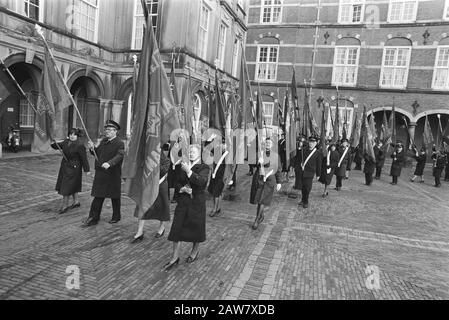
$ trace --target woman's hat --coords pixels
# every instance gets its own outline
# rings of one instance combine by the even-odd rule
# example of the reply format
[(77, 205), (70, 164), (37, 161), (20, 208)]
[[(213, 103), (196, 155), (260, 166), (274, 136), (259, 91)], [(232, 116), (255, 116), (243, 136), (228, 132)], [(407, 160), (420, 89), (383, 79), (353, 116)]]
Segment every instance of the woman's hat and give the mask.
[(107, 121), (104, 127), (106, 128), (109, 127), (115, 128), (116, 130), (120, 130), (120, 125), (116, 122), (112, 120), (107, 120)]

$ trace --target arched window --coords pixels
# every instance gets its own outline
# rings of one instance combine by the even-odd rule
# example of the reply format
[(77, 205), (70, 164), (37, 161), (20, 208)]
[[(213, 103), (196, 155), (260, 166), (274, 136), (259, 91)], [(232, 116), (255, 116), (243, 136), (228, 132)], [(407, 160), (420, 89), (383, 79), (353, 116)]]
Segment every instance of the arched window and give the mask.
[(388, 41), (384, 48), (380, 80), (380, 87), (387, 88), (392, 88), (405, 89), (407, 85), (408, 75), (411, 53), (411, 49), (412, 49), (410, 40), (403, 38), (393, 38)]

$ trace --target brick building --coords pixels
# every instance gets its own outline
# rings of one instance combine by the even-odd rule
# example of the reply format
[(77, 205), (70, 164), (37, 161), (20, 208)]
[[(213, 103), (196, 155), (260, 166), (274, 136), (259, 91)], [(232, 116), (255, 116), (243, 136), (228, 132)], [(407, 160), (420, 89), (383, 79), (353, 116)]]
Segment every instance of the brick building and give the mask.
[[(104, 120), (113, 119), (119, 122), (123, 128), (120, 133), (124, 139), (129, 136), (131, 123), (132, 78), (135, 55), (140, 56), (144, 20), (140, 0), (0, 0), (0, 56), (24, 90), (33, 100), (39, 90), (41, 73), (43, 65), (43, 45), (34, 31), (36, 22), (43, 27), (45, 37), (53, 49), (57, 63), (76, 101), (90, 136), (94, 139), (102, 137)], [(171, 68), (172, 57), (176, 57), (175, 72), (179, 97), (189, 72), (192, 78), (192, 87), (196, 115), (207, 123), (207, 111), (205, 107), (205, 88), (210, 78), (213, 85), (215, 65), (217, 63), (221, 80), (229, 92), (237, 87), (241, 49), (246, 36), (247, 2), (238, 0), (147, 0), (147, 6), (152, 17), (153, 25), (167, 73)], [(11, 124), (20, 127), (25, 146), (31, 144), (34, 121), (34, 113), (26, 101), (16, 91), (12, 82), (4, 72), (0, 70), (0, 136), (3, 141)], [(70, 127), (81, 127), (80, 120), (72, 106), (68, 106), (66, 118)]]
[(338, 104), (344, 107), (341, 115), (351, 121), (355, 112), (362, 113), (364, 103), (369, 111), (375, 115), (376, 127), (379, 131), (384, 109), (389, 117), (394, 102), (397, 113), (396, 120), (399, 138), (406, 142), (407, 129), (414, 137), (417, 145), (421, 146), (425, 115), (427, 114), (435, 136), (439, 125), (437, 114), (441, 115), (443, 131), (449, 121), (449, 0), (439, 0), (250, 0), (248, 15), (248, 28), (246, 55), (254, 92), (260, 85), (266, 113), (270, 114), (278, 94), (283, 98), (287, 86), (291, 81), (293, 65), (295, 69), (300, 105), (304, 105), (304, 81), (312, 85), (311, 103), (316, 119), (321, 120), (316, 100), (321, 96), (334, 108), (337, 97), (336, 87), (339, 87)]

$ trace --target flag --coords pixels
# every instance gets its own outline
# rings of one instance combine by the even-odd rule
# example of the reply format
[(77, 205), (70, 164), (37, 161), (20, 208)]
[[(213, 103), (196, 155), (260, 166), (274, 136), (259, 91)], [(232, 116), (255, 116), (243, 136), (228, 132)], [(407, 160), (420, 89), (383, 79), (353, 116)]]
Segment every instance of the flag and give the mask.
[[(136, 115), (133, 120), (129, 149), (124, 159), (122, 177), (126, 179), (124, 191), (136, 204), (135, 214), (140, 218), (152, 206), (158, 195), (159, 190), (161, 145), (169, 141), (171, 135), (175, 130), (180, 129), (180, 125), (169, 81), (167, 77), (154, 34), (153, 28), (149, 27), (144, 37), (136, 91), (136, 97), (133, 103), (137, 104)], [(147, 26), (151, 26), (151, 18), (147, 17)]]
[(360, 137), (361, 125), (362, 119), (358, 119), (358, 113), (355, 113), (355, 116), (353, 126), (351, 132), (351, 147), (355, 148), (356, 147), (359, 145), (360, 141)]
[(396, 144), (396, 124), (395, 107), (393, 102), (392, 112), (390, 120), (390, 124), (391, 134), (392, 143), (395, 144)]
[(289, 94), (286, 90), (284, 101), (284, 105), (285, 125), (286, 130), (285, 134), (286, 138), (286, 146), (287, 164), (289, 164), (291, 159), (296, 155), (296, 139), (297, 133), (296, 131), (295, 112), (293, 104), (289, 100)]
[[(180, 106), (183, 118), (180, 122), (182, 128), (186, 130), (193, 139), (193, 141), (196, 141), (198, 134), (197, 130), (195, 130), (193, 125), (195, 122), (193, 111), (192, 94), (191, 87), (191, 83), (190, 70), (189, 75), (187, 80), (184, 83), (183, 95), (182, 102)], [(175, 92), (176, 88), (175, 89), (173, 92)]]
[(423, 136), (423, 142), (427, 149), (427, 146), (434, 143), (434, 139), (431, 128), (428, 118), (428, 117), (426, 114), (425, 120)]
[(340, 128), (340, 115), (339, 106), (338, 97), (337, 97), (335, 113), (334, 128), (332, 129), (334, 129), (332, 141), (334, 143), (338, 143), (340, 139), (340, 134), (339, 136)]
[(380, 135), (380, 142), (381, 140), (384, 144), (388, 143), (387, 140), (388, 139), (389, 139), (391, 135), (390, 132), (387, 118), (385, 108), (383, 111), (383, 117), (381, 130)]
[(225, 130), (226, 120), (224, 111), (225, 105), (224, 100), (219, 83), (218, 78), (217, 69), (215, 75), (215, 102), (212, 106), (211, 114), (214, 116), (210, 118), (210, 123), (209, 127), (220, 131), (221, 137), (225, 137)]
[(373, 135), (369, 122), (367, 118), (366, 106), (364, 106), (363, 115), (362, 126), (361, 131), (361, 135), (363, 143), (363, 151), (366, 152), (373, 162), (374, 160), (375, 162), (375, 155), (373, 147), (374, 147), (373, 140)]
[(376, 136), (375, 122), (374, 117), (374, 113), (372, 113), (369, 120), (369, 124), (371, 132), (373, 136), (373, 140), (377, 135)]
[(321, 121), (321, 130), (320, 135), (321, 133), (320, 140), (323, 156), (326, 156), (327, 152), (326, 143), (325, 144), (326, 136), (326, 118), (325, 120), (326, 114), (326, 108), (324, 104), (323, 107)]
[(264, 125), (263, 111), (263, 107), (261, 97), (260, 91), (257, 92), (256, 111), (256, 117), (257, 131), (259, 131), (259, 129), (263, 129)]
[(61, 79), (57, 74), (56, 67), (52, 60), (48, 50), (45, 46), (44, 53), (44, 66), (42, 72), (41, 83), (40, 87), (42, 91), (38, 95), (36, 106), (35, 123), (32, 146), (31, 148), (32, 152), (40, 153), (48, 151), (52, 140), (60, 140), (67, 137), (68, 129), (68, 124), (66, 120), (66, 112), (68, 107), (71, 103), (69, 98), (64, 89), (64, 84)]
[[(296, 127), (296, 123), (300, 121), (298, 103), (298, 98), (296, 86), (295, 70), (293, 66), (293, 70), (291, 84), (291, 94), (289, 102), (290, 102), (290, 112), (293, 113), (293, 117), (291, 119), (295, 126)], [(296, 132), (296, 128), (295, 127), (295, 130)]]

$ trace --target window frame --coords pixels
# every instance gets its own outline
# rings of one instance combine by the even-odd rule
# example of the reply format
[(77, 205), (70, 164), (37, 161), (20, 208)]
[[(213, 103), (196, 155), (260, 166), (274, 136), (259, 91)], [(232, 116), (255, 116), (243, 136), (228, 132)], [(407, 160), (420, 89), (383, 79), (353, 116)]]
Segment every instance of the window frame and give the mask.
[[(275, 103), (274, 102), (266, 101), (268, 102), (262, 101), (262, 106), (263, 116), (264, 126), (273, 126), (274, 114), (274, 107)], [(270, 106), (271, 108), (271, 114), (266, 112), (266, 106)], [(267, 121), (267, 118), (271, 119), (270, 120), (270, 122)]]
[[(258, 45), (257, 48), (256, 62), (255, 75), (254, 79), (257, 81), (274, 82), (276, 81), (277, 77), (277, 72), (279, 60), (279, 52), (280, 46), (278, 45), (268, 44), (266, 45)], [(275, 64), (275, 75), (274, 79), (268, 79), (264, 78), (264, 79), (258, 77), (259, 66), (260, 64), (264, 64), (268, 65), (271, 64)], [(272, 48), (276, 48), (277, 49), (276, 62), (268, 62), (270, 61), (264, 62), (260, 62), (260, 52), (263, 47), (267, 47), (269, 49), (267, 53), (267, 60), (269, 60)]]
[[(436, 53), (433, 73), (432, 80), (432, 89), (439, 90), (448, 90), (449, 92), (449, 60), (446, 67), (438, 67), (439, 58), (440, 52), (441, 49), (445, 49), (449, 51), (449, 45), (440, 45), (442, 46), (438, 46)], [(436, 86), (435, 83), (436, 78), (437, 74), (437, 69), (445, 69), (447, 70), (447, 74), (444, 86)]]
[(40, 22), (44, 23), (44, 12), (45, 0), (39, 0), (38, 11), (38, 15), (39, 15), (37, 20), (32, 18), (30, 18), (29, 14), (26, 14), (25, 9), (25, 2), (30, 2), (30, 0), (15, 0), (14, 2), (15, 6), (15, 10), (14, 11), (30, 19)]
[[(388, 23), (407, 23), (416, 22), (417, 17), (418, 5), (418, 0), (389, 0), (389, 2), (387, 20)], [(393, 20), (391, 16), (392, 12), (392, 7), (393, 3), (405, 3), (407, 2), (414, 2), (414, 7), (413, 18), (409, 20), (404, 20), (403, 17), (399, 20)], [(402, 15), (404, 14), (403, 7), (402, 9)]]
[(238, 72), (239, 58), (240, 54), (241, 38), (240, 33), (235, 33), (234, 36), (235, 36), (234, 41), (233, 55), (232, 66), (231, 74), (235, 77), (237, 77)]
[[(207, 61), (208, 46), (210, 23), (211, 12), (212, 10), (210, 6), (204, 1), (201, 1), (200, 10), (198, 29), (198, 39), (197, 43), (198, 51), (198, 56), (203, 59)], [(202, 27), (201, 22), (202, 24), (202, 17), (203, 9), (204, 7), (207, 11), (207, 24), (206, 29)], [(201, 31), (204, 32), (204, 35), (203, 44), (201, 48), (199, 41), (199, 38), (201, 35)]]
[[(383, 53), (381, 69), (379, 83), (379, 87), (382, 88), (400, 89), (404, 89), (407, 88), (410, 65), (411, 58), (412, 48), (411, 46), (385, 46), (383, 50)], [(397, 63), (397, 50), (402, 49), (408, 49), (407, 60), (407, 66), (403, 68), (407, 69), (406, 70), (405, 75), (405, 81), (404, 85), (398, 86), (400, 85), (382, 85), (382, 80), (385, 70), (385, 63), (386, 53), (388, 49), (395, 49), (396, 51), (394, 59), (395, 63), (394, 67), (387, 66), (387, 68), (394, 68), (394, 69), (398, 68)], [(393, 77), (394, 79), (394, 74)]]
[[(34, 128), (35, 124), (35, 113), (33, 109), (26, 98), (21, 98), (19, 101), (19, 124), (20, 128)], [(29, 92), (25, 93), (30, 101), (36, 100), (34, 99), (34, 95), (32, 92)], [(22, 120), (24, 116), (26, 117), (27, 121), (26, 120), (27, 123), (23, 124)], [(25, 108), (26, 106), (27, 110), (26, 115), (22, 112), (23, 108)], [(28, 123), (29, 120), (31, 121), (31, 124)]]
[[(339, 98), (339, 112), (340, 116), (339, 118), (340, 120), (344, 120), (346, 110), (349, 110), (348, 115), (348, 119), (347, 136), (350, 137), (352, 133), (353, 122), (354, 120), (355, 107), (354, 103), (352, 107), (347, 105), (347, 101), (345, 99), (345, 105), (342, 106), (341, 100)], [(326, 122), (326, 128), (330, 128), (331, 132), (333, 127), (331, 121), (335, 121), (336, 117), (336, 104), (337, 104), (336, 100), (333, 100), (330, 105), (329, 111), (332, 117), (331, 119), (329, 116)], [(342, 135), (343, 131), (343, 127), (345, 121), (340, 121), (339, 131), (339, 135)]]
[[(99, 12), (100, 4), (101, 0), (93, 0), (97, 2), (96, 6), (90, 1), (92, 0), (78, 0), (75, 2), (74, 9), (74, 13), (75, 15), (73, 20), (72, 29), (77, 30), (77, 36), (87, 41), (94, 42), (92, 43), (97, 43), (98, 41), (99, 17)], [(94, 8), (95, 10), (95, 23), (93, 33), (93, 39), (89, 39), (88, 37), (84, 37), (81, 33), (81, 22), (76, 20), (78, 19), (79, 21), (81, 14), (81, 10), (80, 3), (84, 3)], [(88, 30), (86, 26), (86, 30), (90, 31)]]
[[(260, 20), (259, 20), (261, 24), (281, 24), (282, 22), (283, 4), (282, 0), (268, 0), (268, 1), (272, 1), (270, 5), (266, 5), (265, 6), (264, 1), (267, 1), (267, 0), (261, 0), (260, 15)], [(266, 7), (271, 8), (270, 15), (270, 21), (266, 22), (263, 21), (264, 9), (264, 8), (268, 8)], [(279, 21), (275, 22), (273, 20), (273, 10), (276, 6), (276, 8), (278, 7), (280, 8), (279, 15)], [(280, 2), (279, 5), (272, 4), (275, 2), (273, 1), (278, 1)]]
[[(216, 58), (218, 62), (218, 67), (222, 70), (224, 70), (224, 63), (226, 55), (226, 48), (228, 29), (229, 31), (229, 25), (222, 19), (220, 23), (219, 30), (218, 39), (218, 43), (217, 56)], [(222, 34), (222, 30), (224, 30), (224, 34)], [(223, 40), (222, 42), (220, 41)]]
[[(141, 8), (141, 1), (139, 0), (134, 0), (133, 19), (132, 35), (131, 44), (131, 50), (141, 50), (142, 42), (143, 42), (141, 38), (141, 44), (139, 48), (136, 44), (137, 38), (136, 39), (137, 31), (137, 24), (138, 18), (143, 18), (143, 24), (146, 24), (143, 12), (138, 12), (138, 8)], [(157, 10), (156, 14), (153, 13), (150, 7), (150, 17), (156, 16), (157, 16), (156, 21), (156, 25), (152, 25), (155, 36), (157, 33), (159, 9), (160, 0), (158, 1), (157, 2)], [(153, 0), (147, 0), (145, 1), (147, 5), (154, 5)], [(143, 34), (143, 26), (142, 28), (142, 36)]]
[[(364, 0), (348, 0), (352, 2), (350, 4), (342, 2), (346, 0), (339, 0), (339, 1), (339, 2), (338, 23), (343, 24), (360, 24), (364, 22), (365, 8), (366, 1)], [(360, 21), (355, 22), (351, 21), (352, 22), (343, 21), (341, 20), (342, 16), (342, 7), (346, 5), (346, 6), (351, 5), (352, 9), (354, 9), (354, 5), (359, 5), (357, 4), (361, 4), (361, 12)], [(352, 17), (354, 13), (354, 10), (353, 10), (352, 11)]]
[(449, 21), (449, 0), (445, 0), (445, 2), (443, 14), (443, 20), (447, 21), (448, 19)]
[[(342, 45), (340, 46), (335, 46), (334, 51), (334, 57), (332, 75), (332, 85), (342, 86), (349, 87), (355, 87), (357, 84), (358, 76), (359, 62), (361, 50), (361, 46), (353, 45)], [(350, 49), (357, 49), (356, 65), (349, 65), (345, 63), (344, 65), (338, 65), (338, 67), (344, 67), (346, 71), (347, 67), (351, 66), (356, 68), (354, 80), (354, 83), (349, 84), (347, 83), (337, 83), (336, 80), (336, 74), (337, 60), (338, 56), (337, 54), (337, 50), (344, 48), (345, 48), (345, 62), (346, 62), (349, 48)]]

